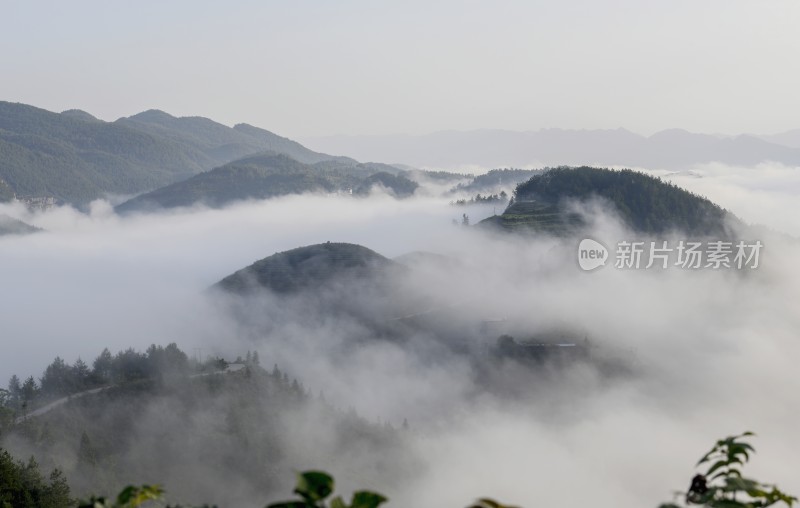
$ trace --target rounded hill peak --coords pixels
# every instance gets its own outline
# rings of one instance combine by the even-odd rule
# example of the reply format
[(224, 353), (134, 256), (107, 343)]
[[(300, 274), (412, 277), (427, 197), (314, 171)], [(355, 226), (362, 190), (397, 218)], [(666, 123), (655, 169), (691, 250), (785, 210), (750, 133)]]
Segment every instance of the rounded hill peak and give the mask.
[(394, 265), (394, 262), (367, 248), (356, 244), (327, 242), (280, 252), (260, 260), (222, 279), (215, 287), (234, 293), (246, 293), (261, 289), (267, 289), (277, 293), (287, 293), (316, 288), (334, 280), (348, 280), (367, 279)]

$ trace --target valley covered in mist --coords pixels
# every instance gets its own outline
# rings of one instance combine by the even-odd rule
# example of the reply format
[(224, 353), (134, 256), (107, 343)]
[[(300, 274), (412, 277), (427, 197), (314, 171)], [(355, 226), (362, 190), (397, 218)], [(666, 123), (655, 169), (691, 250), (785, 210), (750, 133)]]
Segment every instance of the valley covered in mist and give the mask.
[[(18, 228), (0, 237), (4, 351), (0, 359), (0, 378), (13, 379), (5, 391), (0, 446), (21, 461), (33, 456), (43, 471), (61, 470), (74, 497), (116, 492), (128, 484), (163, 484), (170, 502), (259, 507), (292, 491), (294, 470), (324, 469), (336, 477), (339, 492), (368, 487), (387, 495), (391, 506), (462, 506), (487, 495), (521, 506), (655, 506), (683, 487), (696, 456), (718, 437), (751, 429), (759, 433), (754, 472), (798, 493), (794, 411), (798, 382), (792, 366), (798, 351), (800, 226), (795, 201), (800, 182), (795, 169), (772, 162), (744, 167), (698, 162), (684, 171), (639, 169), (634, 173), (586, 168), (499, 170), (477, 176), (340, 160), (303, 162), (269, 153), (263, 158), (248, 156), (142, 195), (128, 205), (119, 197), (38, 207), (11, 199), (0, 208)], [(623, 241), (744, 240), (763, 244), (757, 268), (736, 269), (616, 268), (612, 252), (605, 266), (588, 273), (579, 267), (578, 242), (584, 238), (599, 240), (611, 250)], [(267, 194), (240, 189), (275, 189), (279, 182), (285, 189)], [(686, 219), (706, 216), (701, 227)]]
[(800, 504), (800, 440), (797, 435), (800, 341), (800, 74), (799, 1), (722, 0), (649, 2), (631, 0), (370, 2), (195, 1), (77, 2), (0, 0), (0, 326), (0, 508), (405, 508), (689, 508), (791, 508)]

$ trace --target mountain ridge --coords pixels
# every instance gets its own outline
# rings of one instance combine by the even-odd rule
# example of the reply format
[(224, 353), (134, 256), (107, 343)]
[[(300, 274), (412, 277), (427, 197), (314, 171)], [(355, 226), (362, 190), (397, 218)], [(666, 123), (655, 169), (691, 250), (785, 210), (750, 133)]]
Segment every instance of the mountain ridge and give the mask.
[(120, 213), (150, 211), (167, 208), (186, 207), (198, 204), (216, 208), (238, 201), (267, 199), (285, 195), (312, 192), (332, 193), (337, 192), (366, 196), (374, 185), (379, 185), (401, 198), (411, 196), (418, 185), (401, 174), (400, 170), (393, 168), (394, 174), (384, 170), (390, 166), (370, 163), (359, 163), (350, 159), (324, 160), (314, 164), (305, 164), (284, 154), (272, 152), (265, 152), (245, 157), (183, 180), (135, 197), (117, 206), (116, 211)]
[[(689, 166), (714, 162), (748, 166), (769, 161), (790, 165), (800, 165), (800, 137), (790, 131), (783, 136), (760, 136), (745, 134), (734, 136), (722, 136), (693, 133), (683, 129), (666, 129), (649, 136), (643, 136), (622, 128), (614, 129), (569, 129), (552, 128), (533, 131), (518, 131), (495, 129), (463, 131), (450, 130), (418, 135), (332, 136), (302, 138), (303, 142), (321, 151), (339, 151), (363, 160), (391, 160), (420, 167), (457, 168), (476, 165), (486, 167), (523, 167), (547, 165), (582, 165), (685, 169)], [(775, 142), (786, 139), (785, 144)]]
[(28, 196), (53, 197), (62, 202), (85, 208), (91, 200), (110, 196), (137, 194), (159, 188), (248, 155), (269, 150), (286, 154), (293, 158), (311, 163), (329, 160), (353, 160), (315, 152), (294, 141), (256, 127), (240, 124), (232, 128), (202, 117), (176, 117), (159, 110), (149, 110), (111, 122), (101, 121), (85, 111), (71, 110), (57, 113), (26, 104), (0, 101), (0, 177), (15, 194)]

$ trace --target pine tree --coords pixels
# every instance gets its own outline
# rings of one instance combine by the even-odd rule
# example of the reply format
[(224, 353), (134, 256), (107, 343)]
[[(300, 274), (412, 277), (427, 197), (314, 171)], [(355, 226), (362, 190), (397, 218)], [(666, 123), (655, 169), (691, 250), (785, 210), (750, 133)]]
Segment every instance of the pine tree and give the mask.
[(22, 388), (20, 380), (17, 375), (12, 375), (9, 381), (8, 387), (9, 395), (9, 401), (11, 405), (12, 409), (18, 409), (22, 398)]
[(81, 435), (78, 452), (78, 467), (94, 467), (96, 464), (95, 452), (88, 435), (85, 430)]
[(109, 350), (106, 347), (99, 356), (93, 361), (93, 370), (92, 374), (98, 384), (105, 384), (110, 382), (112, 377), (113, 362), (113, 358)]
[(72, 382), (73, 386), (71, 387), (72, 391), (81, 391), (89, 385), (91, 375), (91, 371), (85, 362), (79, 357), (73, 365), (72, 368)]
[(71, 367), (64, 362), (60, 357), (56, 357), (52, 363), (47, 366), (41, 379), (41, 390), (45, 395), (62, 396), (70, 392), (70, 375)]
[(21, 389), (22, 395), (23, 405), (27, 405), (31, 401), (35, 400), (39, 392), (39, 388), (33, 376), (29, 376), (23, 384)]
[(39, 470), (39, 464), (32, 457), (27, 464), (13, 459), (9, 453), (4, 450), (0, 449), (0, 506), (5, 507), (38, 508), (67, 508), (75, 505), (70, 497), (70, 490), (65, 477), (60, 470), (54, 470), (49, 476), (49, 484)]
[(73, 505), (73, 501), (70, 497), (70, 490), (66, 479), (64, 475), (59, 469), (54, 469), (49, 477), (50, 483), (43, 490), (40, 502), (41, 508), (65, 508)]

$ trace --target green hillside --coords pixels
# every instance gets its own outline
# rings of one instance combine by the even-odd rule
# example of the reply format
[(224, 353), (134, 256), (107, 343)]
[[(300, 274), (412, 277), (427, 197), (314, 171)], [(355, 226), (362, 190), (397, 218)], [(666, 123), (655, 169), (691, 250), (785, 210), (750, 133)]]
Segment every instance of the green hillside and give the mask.
[(220, 207), (236, 201), (252, 199), (257, 200), (292, 194), (311, 192), (350, 192), (366, 194), (374, 184), (380, 183), (400, 197), (407, 197), (418, 185), (402, 176), (396, 176), (386, 172), (376, 173), (372, 172), (374, 165), (339, 159), (323, 161), (312, 165), (304, 164), (285, 155), (268, 152), (238, 160), (182, 181), (136, 197), (118, 206), (117, 211), (121, 213), (190, 206), (197, 203), (212, 207)]
[(186, 146), (117, 124), (86, 119), (72, 114), (63, 115), (24, 105), (0, 102), (0, 178), (4, 179), (17, 195), (36, 196), (53, 196), (63, 201), (78, 204), (84, 204), (107, 193), (134, 193), (185, 177), (203, 170), (214, 163), (209, 157)]
[(580, 227), (582, 223), (579, 217), (567, 214), (563, 208), (557, 204), (534, 201), (520, 201), (513, 201), (506, 209), (502, 215), (490, 217), (480, 222), (479, 227), (498, 226), (504, 230), (540, 232), (557, 235), (571, 231), (576, 227)]
[(294, 249), (272, 255), (257, 262), (222, 279), (215, 287), (234, 293), (246, 293), (265, 288), (277, 293), (288, 293), (318, 288), (334, 280), (352, 280), (367, 279), (382, 273), (396, 263), (363, 246), (353, 244), (328, 242)]
[(193, 147), (212, 159), (218, 164), (241, 158), (258, 152), (269, 151), (288, 155), (294, 159), (309, 164), (332, 159), (341, 159), (352, 161), (352, 159), (334, 157), (309, 150), (297, 142), (277, 135), (269, 131), (245, 124), (238, 124), (231, 128), (203, 117), (184, 117), (178, 118), (158, 110), (149, 110), (132, 116), (120, 119), (115, 123), (159, 137)]
[[(163, 112), (153, 110), (112, 122), (104, 122), (83, 111), (70, 110), (60, 114), (18, 103), (0, 102), (0, 177), (17, 196), (52, 196), (63, 202), (82, 206), (94, 199), (116, 194), (136, 194), (176, 182), (244, 156), (269, 150), (287, 154), (300, 161), (311, 163), (332, 159), (353, 160), (316, 153), (295, 142), (262, 129), (242, 124), (231, 128), (204, 118), (176, 118)], [(0, 187), (0, 201), (5, 198), (5, 192)]]
[[(225, 503), (229, 506), (251, 506), (254, 499), (266, 499), (285, 489), (292, 476), (286, 473), (305, 461), (322, 464), (354, 463), (352, 475), (372, 477), (374, 468), (398, 473), (406, 468), (411, 455), (403, 450), (403, 432), (388, 424), (372, 424), (352, 411), (342, 411), (316, 396), (322, 387), (314, 387), (314, 393), (276, 366), (263, 369), (256, 352), (232, 363), (213, 357), (202, 363), (190, 358), (173, 343), (165, 347), (152, 345), (145, 353), (129, 349), (113, 354), (106, 349), (89, 365), (79, 360), (72, 365), (57, 357), (38, 380), (13, 376), (0, 402), (0, 467), (12, 458), (1, 455), (6, 448), (15, 457), (34, 457), (44, 470), (59, 468), (63, 474), (55, 477), (63, 491), (84, 499), (92, 493), (118, 491), (128, 484), (167, 483), (172, 503), (195, 506), (202, 502)], [(12, 504), (11, 506), (69, 506), (69, 504)], [(0, 490), (0, 506), (8, 500)], [(8, 470), (0, 469), (1, 480)]]
[(122, 213), (127, 212), (189, 206), (196, 203), (202, 203), (211, 207), (219, 207), (234, 201), (249, 199), (263, 199), (288, 194), (293, 194), (311, 191), (324, 191), (329, 192), (335, 190), (335, 183), (321, 173), (315, 171), (310, 167), (284, 155), (274, 154), (264, 154), (246, 158), (136, 197), (118, 206), (117, 211)]
[(579, 215), (568, 212), (567, 204), (571, 200), (583, 201), (599, 198), (609, 203), (627, 225), (636, 232), (647, 233), (660, 233), (672, 230), (680, 230), (692, 235), (704, 235), (725, 232), (727, 220), (738, 220), (726, 211), (705, 198), (693, 194), (661, 179), (630, 170), (612, 170), (587, 167), (572, 168), (560, 167), (535, 176), (517, 186), (513, 200), (502, 215), (489, 218), (482, 222), (482, 226), (496, 226), (506, 230), (542, 232), (556, 234), (566, 234), (584, 225)]

